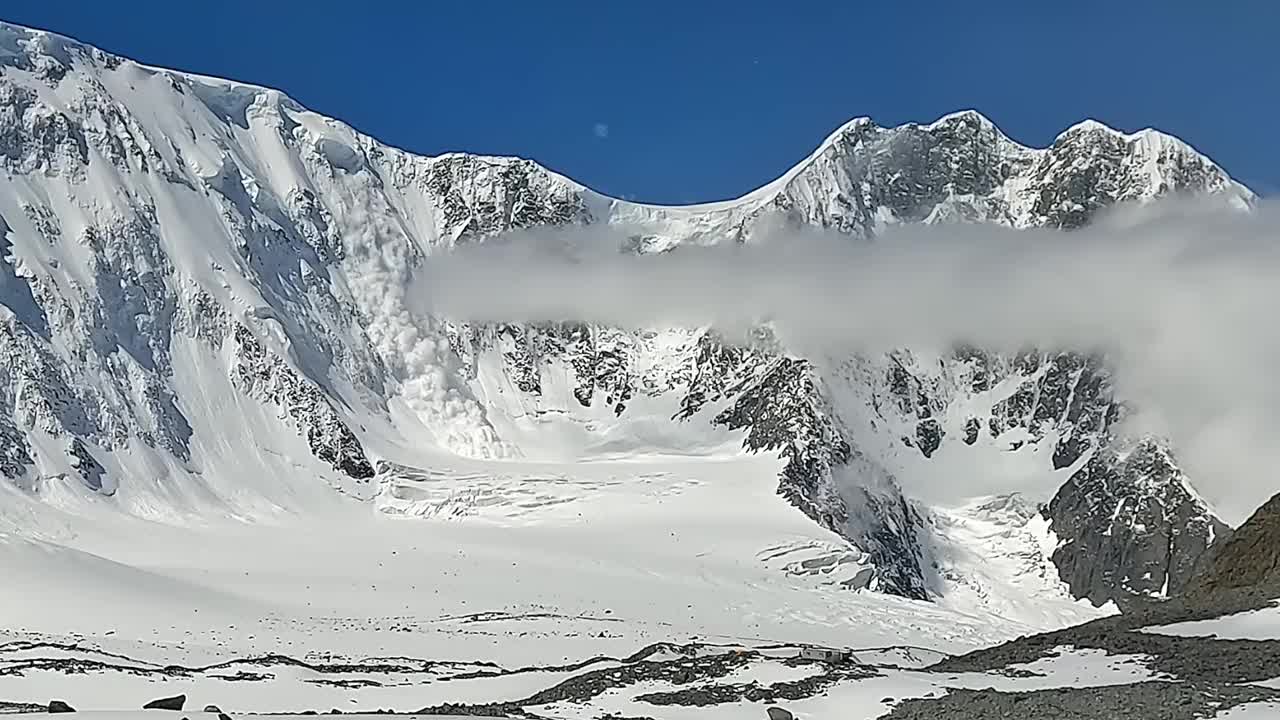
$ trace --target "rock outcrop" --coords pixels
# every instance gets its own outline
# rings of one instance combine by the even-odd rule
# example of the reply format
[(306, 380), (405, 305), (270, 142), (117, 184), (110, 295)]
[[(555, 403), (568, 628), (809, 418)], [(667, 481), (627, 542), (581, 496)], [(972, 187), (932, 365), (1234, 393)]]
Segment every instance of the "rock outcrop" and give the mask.
[(1260, 507), (1226, 539), (1215, 546), (1197, 569), (1185, 588), (1185, 594), (1193, 598), (1209, 598), (1216, 594), (1244, 588), (1255, 588), (1269, 597), (1280, 598), (1280, 494), (1276, 494)]
[(1061, 488), (1045, 510), (1061, 543), (1051, 558), (1074, 593), (1099, 605), (1109, 600), (1127, 600), (1126, 593), (1146, 598), (1165, 597), (1181, 592), (1190, 583), (1197, 560), (1217, 539), (1227, 537), (1230, 531), (1194, 492), (1167, 449), (1151, 441), (1145, 441), (1124, 452), (1110, 447), (1103, 448)]

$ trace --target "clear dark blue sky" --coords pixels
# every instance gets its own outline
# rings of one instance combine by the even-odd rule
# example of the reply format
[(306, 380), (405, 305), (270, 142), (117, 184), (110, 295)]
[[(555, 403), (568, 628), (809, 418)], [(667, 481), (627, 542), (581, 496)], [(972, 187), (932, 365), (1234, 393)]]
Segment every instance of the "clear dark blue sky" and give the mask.
[(869, 115), (882, 124), (930, 120), (956, 109), (977, 108), (1019, 141), (1041, 145), (1086, 115), (1129, 131), (1150, 125), (1179, 135), (1221, 163), (1232, 174), (1266, 195), (1280, 192), (1280, 0), (1095, 0), (861, 1), (555, 0), (296, 2), (265, 0), (87, 2), (38, 0), (5, 0), (0, 18), (70, 35), (143, 62), (278, 87), (314, 110), (337, 117), (391, 144), (424, 153), (458, 150), (530, 157), (607, 193), (655, 202), (691, 202), (736, 196), (775, 177), (809, 152), (825, 135), (852, 116)]

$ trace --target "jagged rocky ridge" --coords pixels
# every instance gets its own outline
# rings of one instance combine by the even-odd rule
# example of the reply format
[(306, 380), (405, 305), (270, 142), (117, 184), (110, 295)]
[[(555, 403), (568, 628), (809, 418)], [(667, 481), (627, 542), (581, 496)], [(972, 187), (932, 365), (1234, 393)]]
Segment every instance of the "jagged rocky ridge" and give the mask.
[[(1011, 358), (964, 347), (939, 358), (905, 350), (876, 358), (801, 358), (764, 334), (754, 342), (733, 344), (704, 329), (635, 331), (583, 325), (476, 327), (414, 315), (408, 295), (413, 269), (424, 257), (517, 228), (600, 222), (627, 227), (635, 252), (667, 251), (689, 242), (747, 242), (766, 224), (781, 222), (868, 236), (889, 222), (989, 222), (1018, 227), (1078, 227), (1102, 207), (1178, 192), (1227, 193), (1247, 203), (1251, 194), (1184, 142), (1151, 130), (1128, 136), (1090, 121), (1069, 129), (1044, 150), (1020, 146), (975, 112), (890, 129), (854, 119), (782, 178), (736, 201), (676, 208), (631, 204), (602, 196), (526, 160), (462, 155), (420, 157), (381, 144), (272, 90), (142, 66), (55, 35), (0, 23), (0, 219), (3, 364), (0, 368), (0, 473), (35, 493), (72, 477), (88, 490), (145, 506), (142, 490), (122, 487), (123, 477), (142, 476), (218, 491), (238, 471), (297, 472), (296, 463), (243, 452), (270, 437), (295, 437), (312, 471), (343, 491), (367, 498), (381, 438), (424, 440), (459, 453), (495, 457), (521, 455), (520, 443), (495, 426), (485, 367), (492, 359), (525, 402), (625, 416), (636, 398), (676, 397), (674, 421), (711, 423), (742, 431), (748, 451), (781, 453), (780, 494), (816, 521), (848, 537), (867, 557), (872, 587), (923, 599), (937, 591), (936, 564), (927, 551), (928, 512), (905, 497), (895, 477), (961, 448), (1052, 449), (1045, 471), (1062, 473), (1063, 489), (1045, 510), (1062, 543), (1052, 558), (1075, 594), (1099, 602), (1125, 593), (1158, 593), (1178, 584), (1221, 525), (1188, 486), (1168, 448), (1148, 443), (1132, 453), (1109, 449), (1119, 408), (1101, 358), (1031, 350)], [(547, 384), (556, 374), (570, 378), (568, 397)], [(228, 412), (254, 421), (231, 429), (221, 420)]]

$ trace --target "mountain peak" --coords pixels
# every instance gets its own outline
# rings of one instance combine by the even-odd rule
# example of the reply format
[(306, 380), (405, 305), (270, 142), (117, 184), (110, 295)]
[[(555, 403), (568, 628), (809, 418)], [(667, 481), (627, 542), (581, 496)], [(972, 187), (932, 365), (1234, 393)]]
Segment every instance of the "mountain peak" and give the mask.
[(925, 126), (926, 129), (933, 129), (951, 124), (957, 122), (965, 122), (972, 123), (987, 128), (999, 129), (989, 118), (975, 109), (963, 109), (942, 116)]
[(1133, 132), (1122, 131), (1090, 118), (1082, 121), (1068, 128), (1057, 136), (1055, 144), (1073, 137), (1093, 135), (1101, 135), (1116, 138), (1131, 144), (1139, 144), (1151, 148), (1168, 148), (1201, 158), (1209, 162), (1213, 162), (1184, 140), (1179, 137), (1151, 127), (1143, 128)]
[(1126, 134), (1092, 118), (1087, 118), (1063, 130), (1058, 137), (1062, 137), (1079, 133), (1094, 133), (1096, 132), (1122, 136)]

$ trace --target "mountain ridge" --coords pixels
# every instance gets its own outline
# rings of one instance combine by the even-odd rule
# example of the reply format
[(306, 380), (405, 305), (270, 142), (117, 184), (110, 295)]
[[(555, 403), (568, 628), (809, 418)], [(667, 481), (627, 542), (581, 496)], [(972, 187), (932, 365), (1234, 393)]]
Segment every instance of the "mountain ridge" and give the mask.
[[(1138, 141), (1158, 145), (1170, 145), (1180, 152), (1202, 157), (1215, 170), (1222, 168), (1189, 143), (1174, 135), (1150, 126), (1131, 132), (1119, 130), (1093, 118), (1086, 118), (1062, 130), (1048, 146), (1038, 147), (1013, 140), (992, 120), (975, 108), (965, 108), (945, 114), (931, 121), (906, 121), (895, 125), (881, 126), (870, 116), (856, 116), (835, 128), (806, 156), (793, 164), (775, 178), (739, 195), (725, 199), (675, 204), (636, 202), (603, 193), (573, 179), (571, 173), (555, 170), (533, 158), (517, 155), (499, 155), (453, 150), (430, 155), (378, 140), (381, 146), (410, 155), (437, 160), (465, 157), (483, 161), (511, 162), (518, 161), (532, 162), (555, 179), (610, 202), (644, 208), (671, 210), (706, 211), (755, 200), (767, 201), (846, 135), (862, 127), (870, 127), (881, 130), (921, 129), (926, 131), (935, 130), (951, 122), (973, 122), (996, 133), (999, 140), (1028, 151), (1044, 151), (1074, 133), (1099, 131), (1128, 142)], [(100, 49), (78, 39), (49, 30), (24, 26), (0, 19), (0, 29), (11, 35), (26, 35), (44, 49), (47, 57), (61, 59), (72, 49), (100, 57), (107, 63), (127, 62), (147, 71), (180, 75), (195, 81), (220, 85), (237, 92), (266, 93), (276, 101), (297, 110), (313, 111), (283, 90), (247, 81), (224, 78), (193, 71), (179, 70), (138, 62), (121, 55)], [(1256, 197), (1252, 191), (1236, 183), (1243, 199), (1251, 200)], [(347, 128), (366, 137), (372, 136), (339, 119)], [(43, 71), (55, 74), (59, 71), (45, 63)]]

